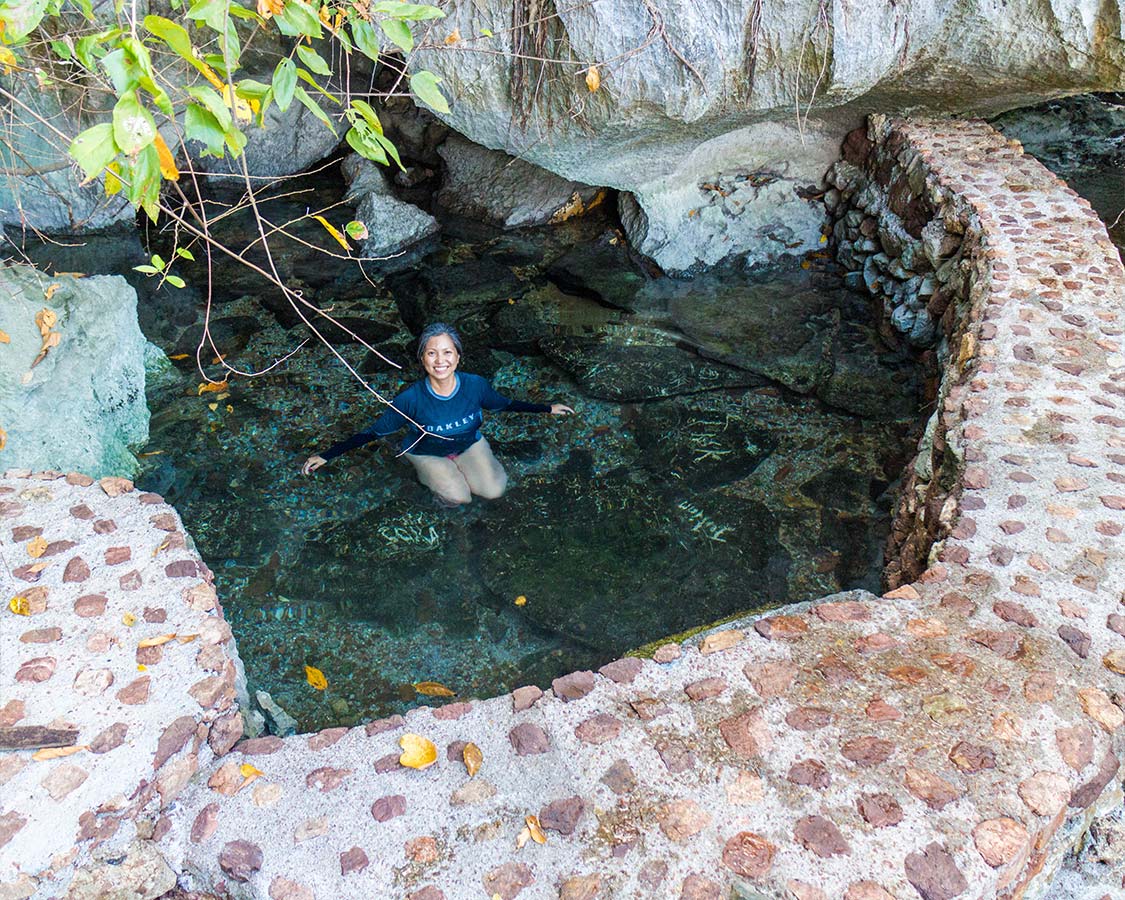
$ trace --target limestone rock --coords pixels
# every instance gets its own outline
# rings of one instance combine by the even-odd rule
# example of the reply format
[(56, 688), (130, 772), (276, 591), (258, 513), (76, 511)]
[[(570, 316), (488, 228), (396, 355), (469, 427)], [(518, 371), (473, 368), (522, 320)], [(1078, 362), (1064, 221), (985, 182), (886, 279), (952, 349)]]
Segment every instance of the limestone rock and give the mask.
[(77, 872), (66, 895), (67, 900), (100, 900), (107, 897), (121, 898), (125, 900), (153, 900), (176, 888), (177, 877), (153, 842), (145, 841), (136, 841), (129, 845), (122, 860), (120, 852), (116, 851), (110, 859), (82, 869)]
[[(138, 464), (130, 449), (144, 444), (148, 438), (149, 414), (145, 399), (145, 339), (138, 328), (136, 294), (121, 276), (49, 278), (29, 266), (0, 266), (0, 295), (26, 299), (0, 305), (0, 328), (12, 338), (0, 358), (0, 419), (8, 433), (5, 466), (80, 471), (96, 476), (132, 474)], [(50, 308), (59, 318), (53, 330), (62, 340), (32, 369), (43, 341), (33, 315), (41, 308)], [(48, 302), (44, 297), (51, 284), (59, 285)]]

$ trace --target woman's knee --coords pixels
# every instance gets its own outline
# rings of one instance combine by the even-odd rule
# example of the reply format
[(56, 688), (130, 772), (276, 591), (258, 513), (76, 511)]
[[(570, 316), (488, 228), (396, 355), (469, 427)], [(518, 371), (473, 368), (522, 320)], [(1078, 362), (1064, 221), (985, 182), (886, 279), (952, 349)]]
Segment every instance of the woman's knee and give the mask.
[(483, 499), (490, 500), (499, 499), (505, 493), (508, 479), (506, 472), (501, 469), (497, 472), (493, 473), (492, 477), (484, 480), (481, 484), (476, 487), (474, 492)]
[(472, 500), (472, 495), (467, 485), (462, 486), (454, 485), (446, 485), (439, 488), (431, 486), (431, 490), (441, 504), (450, 508), (462, 505), (470, 504)]

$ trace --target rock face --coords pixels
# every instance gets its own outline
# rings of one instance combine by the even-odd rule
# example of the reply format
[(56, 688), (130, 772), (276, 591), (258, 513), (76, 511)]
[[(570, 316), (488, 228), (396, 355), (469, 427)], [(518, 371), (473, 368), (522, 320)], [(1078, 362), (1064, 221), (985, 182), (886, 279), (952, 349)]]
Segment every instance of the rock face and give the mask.
[(538, 225), (559, 221), (582, 212), (601, 201), (605, 192), (586, 184), (567, 180), (507, 154), (487, 149), (452, 134), (437, 150), (445, 164), (445, 181), (436, 198), (437, 203), (448, 211), (469, 217), (480, 218), (494, 224), (509, 228)]
[(423, 255), (433, 248), (433, 240), (441, 228), (436, 220), (421, 209), (394, 196), (381, 171), (382, 167), (353, 154), (342, 162), (342, 171), (348, 183), (347, 198), (357, 204), (356, 218), (368, 227), (369, 236), (362, 244), (361, 252), (364, 257), (384, 257), (376, 265), (384, 271), (399, 271), (410, 267)]
[[(3, 466), (80, 471), (93, 476), (132, 474), (137, 464), (129, 448), (141, 445), (148, 439), (149, 414), (145, 399), (145, 356), (148, 345), (138, 327), (135, 291), (119, 276), (48, 278), (29, 266), (0, 267), (0, 328), (11, 337), (0, 357), (0, 426), (9, 433), (2, 457)], [(43, 340), (34, 318), (44, 308), (58, 316), (52, 330), (61, 340), (35, 365)]]
[[(548, 3), (549, 16), (528, 16), (497, 0), (457, 0), (447, 5), (440, 33), (474, 35), (491, 28), (486, 52), (448, 52), (442, 45), (415, 53), (414, 64), (440, 75), (453, 103), (444, 121), (476, 143), (512, 154), (568, 178), (627, 191), (621, 213), (634, 244), (667, 269), (680, 270), (739, 254), (756, 263), (815, 244), (821, 217), (803, 188), (818, 184), (842, 137), (870, 110), (924, 109), (965, 113), (996, 113), (1042, 98), (1097, 89), (1118, 91), (1124, 83), (1119, 41), (1103, 35), (1120, 35), (1121, 1), (1079, 0), (1063, 5), (1012, 5), (999, 12), (980, 0), (958, 0), (944, 5), (918, 0), (883, 5), (805, 0), (782, 4), (732, 0), (623, 0), (612, 5)], [(534, 46), (546, 46), (567, 63), (542, 63), (526, 58)], [(592, 94), (582, 82), (587, 64), (598, 63), (601, 86)], [(933, 58), (944, 60), (936, 73)]]

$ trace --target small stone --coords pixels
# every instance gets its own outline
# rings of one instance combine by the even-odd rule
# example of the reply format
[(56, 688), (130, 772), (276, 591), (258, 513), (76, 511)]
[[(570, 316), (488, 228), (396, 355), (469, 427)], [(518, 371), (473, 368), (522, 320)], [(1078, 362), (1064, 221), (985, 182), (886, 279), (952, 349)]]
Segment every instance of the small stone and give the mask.
[(315, 896), (312, 890), (297, 882), (278, 876), (272, 879), (269, 889), (269, 900), (315, 900)]
[(670, 841), (679, 842), (688, 839), (701, 831), (711, 824), (711, 816), (694, 801), (689, 799), (668, 802), (656, 809), (656, 817), (662, 832)]
[(901, 642), (890, 635), (882, 632), (875, 633), (858, 638), (853, 643), (856, 652), (865, 655), (884, 652), (901, 647)]
[(276, 783), (264, 783), (258, 782), (252, 790), (251, 795), (254, 806), (258, 808), (268, 808), (274, 806), (280, 800), (283, 795), (283, 789), (281, 785)]
[(784, 660), (765, 663), (755, 663), (745, 666), (743, 671), (755, 690), (763, 700), (771, 699), (782, 696), (788, 691), (800, 669), (791, 661)]
[(502, 900), (512, 900), (526, 887), (534, 883), (535, 879), (531, 869), (528, 865), (521, 863), (509, 862), (492, 869), (483, 876), (482, 881), (487, 896), (499, 895)]
[(894, 896), (878, 884), (872, 881), (866, 880), (859, 882), (854, 882), (847, 887), (844, 896), (844, 900), (895, 900)]
[(602, 783), (606, 784), (614, 793), (620, 796), (631, 792), (636, 786), (635, 774), (626, 760), (617, 760), (606, 770), (601, 779)]
[(963, 793), (955, 785), (935, 774), (914, 767), (908, 766), (905, 771), (904, 783), (910, 792), (927, 804), (931, 809), (940, 810), (950, 803), (960, 798)]
[(1070, 798), (1069, 782), (1065, 777), (1053, 772), (1039, 771), (1020, 783), (1018, 791), (1025, 804), (1037, 815), (1052, 817), (1066, 806)]
[(903, 820), (903, 812), (901, 806), (891, 795), (884, 793), (873, 793), (871, 794), (861, 794), (857, 799), (857, 808), (864, 820), (874, 827), (886, 827), (896, 825)]
[(347, 727), (336, 727), (321, 730), (308, 736), (307, 745), (310, 750), (315, 751), (326, 749), (336, 744), (349, 730)]
[(800, 844), (821, 858), (829, 858), (833, 856), (850, 854), (850, 847), (836, 825), (827, 818), (813, 815), (805, 817), (798, 821), (794, 829), (794, 836)]
[(217, 756), (221, 756), (230, 751), (243, 736), (244, 724), (241, 714), (236, 710), (216, 719), (212, 722), (208, 738), (208, 744)]
[(876, 698), (868, 703), (864, 710), (867, 717), (876, 722), (893, 721), (903, 719), (903, 713), (898, 709), (881, 698)]
[(745, 756), (758, 756), (772, 748), (772, 738), (764, 720), (761, 707), (755, 707), (742, 714), (719, 721), (720, 732), (728, 745), (735, 753)]
[(679, 644), (673, 643), (669, 643), (661, 646), (654, 652), (653, 658), (655, 662), (662, 664), (669, 663), (681, 657), (681, 648)]
[(401, 795), (388, 795), (375, 800), (371, 808), (372, 817), (378, 822), (385, 822), (406, 812), (406, 797)]
[(27, 824), (27, 818), (14, 811), (8, 811), (0, 815), (0, 847), (4, 846)]
[(831, 777), (825, 764), (815, 759), (804, 759), (796, 762), (791, 766), (787, 775), (787, 780), (792, 783), (819, 789), (825, 789), (830, 785)]
[(20, 665), (15, 674), (15, 681), (21, 683), (41, 683), (51, 678), (55, 671), (57, 660), (52, 657), (38, 657), (26, 661)]
[(495, 786), (483, 778), (473, 778), (460, 787), (453, 791), (450, 797), (450, 803), (454, 806), (462, 806), (480, 803), (496, 795), (497, 791)]
[(125, 591), (135, 591), (140, 589), (143, 584), (142, 576), (138, 570), (133, 570), (119, 577), (118, 582), (120, 590)]
[(573, 833), (585, 809), (585, 805), (581, 798), (577, 796), (567, 798), (554, 801), (542, 808), (539, 813), (539, 819), (541, 826), (545, 829), (553, 830), (564, 835), (569, 835)]
[(109, 476), (99, 479), (98, 483), (106, 495), (110, 497), (117, 497), (124, 493), (132, 492), (135, 486), (130, 479), (117, 476)]
[(117, 528), (116, 524), (114, 520), (109, 519), (107, 520), (99, 520), (94, 523), (93, 528), (96, 534), (101, 535), (109, 534), (115, 532)]
[(426, 865), (437, 861), (440, 857), (440, 851), (437, 841), (430, 835), (412, 838), (405, 843), (404, 848), (407, 858), (416, 863)]
[(101, 695), (113, 684), (114, 678), (112, 671), (104, 668), (99, 669), (87, 668), (78, 672), (73, 683), (73, 688), (75, 692), (83, 696), (91, 697)]
[(1013, 601), (1000, 600), (993, 604), (993, 610), (1000, 619), (1025, 627), (1034, 627), (1039, 624), (1037, 618), (1024, 606)]
[(128, 546), (120, 546), (118, 547), (112, 547), (107, 549), (104, 554), (105, 564), (111, 566), (120, 564), (129, 561), (131, 557), (131, 548)]
[(958, 721), (961, 717), (970, 712), (970, 706), (964, 698), (951, 692), (946, 692), (941, 694), (933, 695), (923, 698), (921, 705), (924, 712), (932, 719), (940, 724), (950, 724)]
[(45, 788), (53, 800), (58, 801), (64, 798), (86, 781), (89, 776), (88, 772), (80, 767), (72, 764), (62, 764), (55, 768), (41, 781), (41, 785)]
[(440, 889), (433, 885), (427, 885), (416, 891), (411, 892), (406, 896), (405, 900), (446, 900), (445, 894)]
[(358, 846), (354, 846), (340, 855), (340, 862), (341, 876), (345, 876), (354, 872), (362, 872), (369, 866), (369, 859), (366, 853)]
[(895, 750), (895, 746), (892, 742), (871, 736), (865, 736), (846, 740), (841, 747), (841, 752), (844, 757), (860, 766), (870, 766), (879, 765), (887, 761)]
[(19, 699), (11, 699), (4, 704), (0, 709), (0, 726), (5, 727), (13, 725), (22, 719), (26, 713), (26, 706), (24, 701)]
[(165, 762), (182, 749), (186, 745), (187, 741), (195, 732), (197, 723), (195, 718), (191, 716), (181, 716), (168, 725), (162, 733), (158, 741), (153, 763), (153, 769), (159, 769)]
[(1107, 732), (1111, 734), (1125, 722), (1125, 714), (1120, 707), (1115, 704), (1105, 692), (1097, 688), (1089, 687), (1078, 690), (1077, 695), (1084, 712), (1093, 719)]
[(21, 635), (19, 639), (21, 643), (32, 643), (36, 644), (53, 643), (61, 639), (62, 635), (62, 630), (58, 627), (52, 627), (50, 628), (36, 629), (25, 632)]
[(465, 715), (471, 710), (472, 706), (471, 702), (457, 702), (450, 703), (432, 710), (432, 715), (436, 720), (443, 721), (450, 721), (458, 719)]
[(681, 886), (681, 892), (678, 900), (722, 900), (722, 890), (719, 884), (696, 873), (692, 873), (685, 878)]
[(1061, 756), (1068, 766), (1079, 773), (1093, 761), (1094, 735), (1090, 728), (1082, 724), (1073, 726), (1057, 728), (1055, 733), (1057, 745)]
[(989, 866), (996, 868), (1011, 862), (1028, 846), (1029, 836), (1026, 828), (1020, 823), (1008, 817), (1000, 817), (981, 822), (973, 830), (973, 838), (978, 851)]
[(206, 805), (197, 815), (192, 824), (189, 837), (193, 844), (202, 844), (212, 836), (218, 827), (218, 819), (220, 808), (218, 803), (213, 802)]
[(950, 854), (938, 842), (932, 842), (922, 850), (910, 854), (905, 858), (904, 868), (907, 879), (924, 900), (953, 900), (969, 889), (967, 882)]
[(657, 740), (656, 747), (657, 751), (663, 763), (671, 774), (676, 774), (694, 769), (697, 764), (696, 757), (691, 747), (681, 741), (666, 739)]
[(790, 727), (800, 731), (809, 732), (814, 731), (831, 724), (834, 719), (832, 712), (826, 708), (807, 706), (794, 708), (786, 714), (785, 721)]
[(995, 753), (992, 749), (965, 741), (959, 741), (950, 751), (949, 758), (957, 767), (963, 771), (974, 773), (987, 769), (992, 769), (996, 767)]
[(1125, 650), (1119, 649), (1115, 649), (1105, 654), (1102, 659), (1103, 666), (1113, 672), (1120, 675), (1125, 675)]
[(595, 687), (595, 677), (592, 671), (578, 671), (552, 680), (552, 689), (556, 697), (566, 702), (571, 702), (586, 696)]
[(809, 629), (807, 621), (802, 617), (790, 615), (778, 615), (756, 621), (754, 629), (763, 637), (768, 640), (793, 641), (802, 638)]
[(596, 900), (599, 896), (602, 886), (601, 876), (595, 873), (582, 876), (572, 876), (560, 882), (559, 887), (559, 900)]
[(86, 504), (80, 504), (70, 508), (69, 513), (71, 516), (80, 520), (88, 520), (93, 518), (95, 514)]
[(529, 708), (538, 700), (543, 696), (543, 691), (539, 688), (535, 686), (524, 686), (516, 689), (512, 692), (513, 706), (513, 711), (518, 712), (523, 711)]
[(847, 622), (866, 621), (870, 619), (870, 610), (866, 605), (857, 601), (819, 603), (812, 611), (825, 622)]
[(643, 885), (653, 890), (659, 887), (667, 877), (668, 863), (663, 860), (656, 859), (646, 862), (641, 868), (638, 874), (638, 881)]
[(75, 556), (69, 560), (64, 570), (63, 579), (63, 583), (80, 583), (86, 581), (90, 575), (90, 569), (88, 565), (81, 557)]
[(246, 779), (241, 773), (239, 764), (232, 760), (228, 760), (210, 775), (207, 784), (211, 789), (224, 796), (230, 797), (237, 793), (246, 783)]
[(759, 879), (769, 872), (777, 847), (760, 835), (752, 832), (742, 831), (730, 838), (725, 844), (722, 855), (722, 863), (742, 878)]
[(700, 655), (706, 656), (729, 649), (742, 642), (745, 635), (741, 630), (729, 629), (707, 635), (699, 644)]
[(549, 740), (545, 731), (539, 726), (533, 723), (524, 722), (514, 727), (509, 733), (509, 739), (518, 756), (525, 756), (539, 754), (545, 752), (549, 749)]
[(1056, 678), (1053, 672), (1046, 670), (1040, 670), (1030, 674), (1023, 684), (1023, 692), (1026, 699), (1031, 702), (1042, 703), (1049, 702), (1054, 699), (1056, 690)]
[(1065, 624), (1058, 627), (1057, 631), (1058, 635), (1077, 656), (1084, 659), (1088, 657), (1091, 644), (1091, 638), (1089, 634), (1072, 625)]
[(237, 750), (244, 755), (251, 756), (268, 755), (281, 750), (284, 746), (284, 739), (276, 735), (267, 735), (260, 737), (247, 739), (237, 745)]
[(91, 753), (98, 754), (103, 754), (111, 751), (122, 745), (128, 732), (128, 725), (123, 722), (117, 722), (104, 729), (89, 743), (88, 748)]
[(353, 770), (333, 767), (321, 767), (312, 771), (307, 775), (305, 780), (308, 787), (324, 793), (330, 792), (338, 787), (348, 775), (353, 774)]
[(600, 674), (616, 683), (625, 684), (632, 683), (643, 667), (643, 661), (636, 657), (626, 657), (606, 664), (598, 670)]
[(167, 577), (172, 578), (193, 578), (200, 577), (204, 574), (198, 562), (192, 559), (174, 561), (166, 565), (164, 570)]
[(75, 602), (73, 608), (76, 615), (80, 617), (87, 618), (99, 616), (104, 613), (107, 603), (107, 597), (100, 594), (90, 594), (79, 597)]
[(0, 757), (0, 785), (4, 785), (19, 773), (26, 766), (27, 761), (14, 754), (5, 754)]
[(1115, 778), (1120, 767), (1119, 760), (1111, 751), (1107, 751), (1098, 767), (1097, 771), (1093, 777), (1073, 791), (1068, 806), (1073, 809), (1086, 809), (1101, 795), (1107, 785)]
[(398, 752), (392, 752), (376, 759), (374, 762), (374, 769), (377, 774), (386, 774), (401, 768), (399, 761), (401, 754)]
[(402, 716), (397, 714), (386, 718), (373, 721), (369, 723), (365, 726), (365, 734), (369, 737), (388, 732), (404, 726), (406, 721)]
[(691, 700), (700, 701), (713, 698), (722, 694), (728, 687), (726, 679), (719, 677), (710, 677), (684, 685), (684, 691)]
[(608, 742), (618, 737), (622, 727), (621, 721), (608, 713), (600, 713), (590, 718), (585, 720), (575, 728), (575, 734), (582, 742), (598, 745)]

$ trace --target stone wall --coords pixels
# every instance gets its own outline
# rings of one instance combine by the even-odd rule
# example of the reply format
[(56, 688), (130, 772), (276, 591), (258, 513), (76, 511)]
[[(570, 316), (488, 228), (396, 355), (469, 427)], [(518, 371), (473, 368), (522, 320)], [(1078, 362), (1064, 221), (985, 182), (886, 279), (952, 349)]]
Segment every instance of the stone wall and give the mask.
[[(412, 900), (659, 897), (881, 900), (1042, 897), (1065, 855), (1097, 815), (1120, 802), (1120, 757), (1124, 751), (1125, 519), (1125, 363), (1120, 342), (1125, 273), (1101, 223), (1065, 185), (981, 122), (874, 122), (868, 159), (886, 161), (909, 148), (935, 215), (946, 198), (975, 230), (970, 292), (950, 317), (956, 342), (938, 350), (946, 365), (929, 444), (949, 482), (940, 505), (952, 528), (931, 550), (918, 577), (879, 598), (859, 591), (795, 606), (657, 649), (652, 659), (630, 658), (488, 700), (466, 699), (353, 728), (241, 741), (196, 774), (155, 822), (100, 838), (78, 833), (78, 862), (136, 843), (160, 854), (186, 885), (233, 898), (406, 898)], [(1, 480), (4, 554), (18, 560), (32, 526), (76, 541), (41, 575), (64, 631), (74, 628), (70, 556), (95, 559), (96, 537), (63, 528), (70, 503), (98, 510), (111, 499), (92, 485), (81, 495), (39, 491), (24, 475)], [(35, 810), (43, 785), (70, 782), (55, 773), (76, 759), (37, 761), (13, 753), (21, 779), (0, 813), (3, 878), (21, 864), (11, 847), (38, 840), (37, 857), (69, 853), (73, 833)], [(38, 657), (38, 623), (5, 616), (0, 681), (7, 691), (20, 671), (44, 671), (29, 695), (89, 706), (66, 678), (54, 683)], [(422, 770), (403, 766), (399, 755), (407, 733), (433, 741), (438, 757)], [(136, 639), (165, 628), (154, 623), (105, 650), (132, 666)], [(212, 696), (186, 674), (165, 682), (170, 697)], [(136, 532), (136, 557), (153, 553), (144, 529)], [(156, 735), (169, 727), (162, 711), (142, 733)], [(38, 887), (35, 866), (22, 864), (23, 884)], [(1117, 870), (1106, 892), (1125, 889)], [(127, 767), (126, 791), (139, 776)]]

